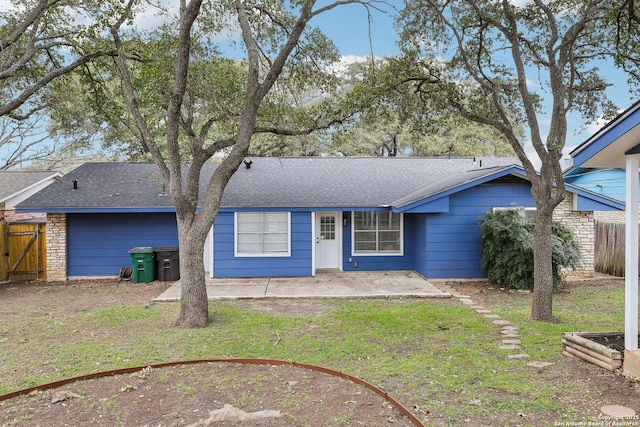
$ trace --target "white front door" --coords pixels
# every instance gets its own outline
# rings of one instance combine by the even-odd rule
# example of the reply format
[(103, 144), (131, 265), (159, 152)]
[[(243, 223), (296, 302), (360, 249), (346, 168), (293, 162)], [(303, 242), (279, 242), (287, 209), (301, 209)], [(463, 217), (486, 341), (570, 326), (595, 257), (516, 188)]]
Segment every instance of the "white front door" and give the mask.
[(316, 238), (316, 269), (341, 269), (341, 253), (342, 233), (341, 212), (318, 212), (316, 215), (315, 240)]

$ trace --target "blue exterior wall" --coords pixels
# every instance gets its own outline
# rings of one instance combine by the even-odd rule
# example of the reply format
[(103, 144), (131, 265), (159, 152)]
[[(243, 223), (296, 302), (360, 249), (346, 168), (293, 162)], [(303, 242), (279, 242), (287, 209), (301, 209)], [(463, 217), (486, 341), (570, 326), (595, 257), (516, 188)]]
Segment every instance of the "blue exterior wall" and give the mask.
[(415, 245), (415, 237), (407, 220), (410, 215), (404, 215), (404, 232), (403, 236), (404, 240), (403, 256), (379, 256), (375, 255), (367, 256), (356, 256), (352, 255), (352, 227), (351, 220), (346, 227), (343, 227), (343, 271), (372, 271), (395, 270), (414, 270), (414, 265), (413, 261), (414, 257), (412, 251)]
[[(427, 278), (481, 278), (487, 276), (480, 268), (480, 255), (481, 239), (478, 218), (493, 207), (507, 207), (515, 205), (522, 207), (535, 207), (528, 182), (518, 183), (493, 183), (481, 185), (450, 195), (449, 211), (442, 213), (405, 213), (403, 217), (404, 251), (402, 256), (352, 256), (351, 223), (343, 227), (343, 271), (355, 271), (414, 270)], [(312, 241), (311, 212), (291, 212), (291, 257), (234, 257), (234, 214), (230, 212), (220, 212), (214, 225), (214, 277), (259, 277), (310, 276), (312, 272)]]
[(477, 222), (480, 216), (494, 207), (508, 207), (512, 205), (531, 207), (535, 206), (528, 183), (516, 184), (497, 183), (477, 186), (452, 195), (450, 199), (450, 209), (448, 213), (421, 215), (416, 221), (413, 231), (404, 231), (407, 233), (411, 232), (416, 236), (424, 236), (424, 242), (417, 242), (416, 246), (414, 267), (415, 271), (427, 278), (481, 278), (487, 276), (480, 268), (480, 256), (481, 241), (480, 230)]
[(614, 199), (624, 202), (626, 198), (626, 172), (622, 169), (578, 169), (565, 177), (565, 182)]
[(175, 213), (105, 213), (103, 214), (67, 214), (67, 276), (117, 276), (123, 266), (131, 267), (131, 257), (128, 251), (135, 247), (147, 247), (178, 246), (178, 239)]
[(234, 257), (234, 214), (230, 212), (220, 212), (216, 218), (214, 225), (214, 277), (287, 277), (312, 276), (312, 238), (311, 212), (291, 212), (291, 257)]

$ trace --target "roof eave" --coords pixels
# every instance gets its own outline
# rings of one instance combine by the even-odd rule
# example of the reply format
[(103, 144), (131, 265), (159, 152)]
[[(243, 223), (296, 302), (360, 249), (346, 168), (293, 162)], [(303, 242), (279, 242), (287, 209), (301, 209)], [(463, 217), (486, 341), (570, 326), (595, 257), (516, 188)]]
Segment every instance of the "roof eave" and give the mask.
[(404, 202), (400, 204), (396, 203), (392, 204), (394, 211), (403, 212), (411, 209), (417, 205), (428, 203), (437, 199), (451, 195), (472, 187), (482, 184), (507, 175), (513, 175), (528, 180), (524, 169), (518, 166), (512, 165), (513, 166), (504, 167), (476, 178), (455, 185), (437, 192), (431, 195), (410, 201)]

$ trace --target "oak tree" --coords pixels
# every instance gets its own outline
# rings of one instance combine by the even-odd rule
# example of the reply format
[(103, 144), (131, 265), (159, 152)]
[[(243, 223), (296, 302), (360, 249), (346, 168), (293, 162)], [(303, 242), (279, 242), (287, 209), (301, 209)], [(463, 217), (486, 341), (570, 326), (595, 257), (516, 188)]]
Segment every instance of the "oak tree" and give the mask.
[[(139, 4), (134, 0), (127, 2), (127, 13), (111, 25), (111, 36), (118, 52), (117, 61), (120, 80), (125, 94), (126, 104), (141, 144), (154, 161), (168, 186), (176, 212), (180, 250), (181, 308), (176, 324), (185, 327), (205, 327), (209, 321), (203, 259), (205, 240), (219, 209), (224, 188), (247, 154), (254, 134), (266, 132), (290, 135), (307, 132), (309, 129), (283, 129), (262, 118), (269, 117), (269, 95), (281, 78), (304, 79), (336, 57), (336, 50), (323, 34), (308, 25), (314, 17), (346, 3), (357, 3), (367, 7), (376, 7), (376, 1), (342, 0), (316, 7), (316, 1), (285, 2), (281, 1), (252, 3), (241, 0), (224, 1), (180, 0), (179, 16), (174, 24), (175, 47), (171, 78), (163, 82), (164, 90), (159, 92), (155, 108), (162, 111), (163, 136), (159, 137), (143, 110), (150, 107), (141, 95), (145, 88), (134, 85), (137, 67), (145, 61), (136, 49), (136, 43), (145, 39), (130, 37), (134, 33), (126, 28), (125, 22)], [(194, 46), (207, 46), (207, 42), (213, 43), (214, 33), (221, 31), (223, 24), (234, 21), (241, 34), (241, 44), (246, 54), (246, 75), (238, 94), (242, 101), (238, 107), (230, 110), (207, 99), (207, 94), (194, 89), (203, 87), (195, 83), (199, 61), (194, 61)], [(203, 190), (204, 198), (199, 200), (201, 171), (204, 164), (220, 151), (226, 153)], [(212, 92), (225, 89), (214, 84), (205, 89)], [(208, 109), (198, 109), (204, 102)]]
[[(414, 74), (406, 81), (417, 92), (441, 99), (464, 115), (467, 119), (493, 127), (510, 143), (526, 171), (537, 210), (534, 234), (534, 291), (531, 317), (535, 320), (549, 321), (553, 319), (552, 303), (553, 291), (551, 238), (553, 211), (565, 197), (561, 159), (567, 138), (569, 114), (577, 113), (587, 121), (593, 121), (602, 113), (612, 112), (612, 104), (606, 99), (607, 76), (600, 71), (598, 61), (610, 60), (613, 49), (608, 32), (601, 24), (610, 12), (611, 2), (604, 0), (533, 0), (519, 6), (508, 0), (413, 0), (408, 2), (400, 21), (403, 31), (401, 36), (405, 54), (414, 65)], [(526, 141), (515, 132), (522, 124), (526, 132)], [(529, 143), (539, 161), (539, 167), (526, 148)]]

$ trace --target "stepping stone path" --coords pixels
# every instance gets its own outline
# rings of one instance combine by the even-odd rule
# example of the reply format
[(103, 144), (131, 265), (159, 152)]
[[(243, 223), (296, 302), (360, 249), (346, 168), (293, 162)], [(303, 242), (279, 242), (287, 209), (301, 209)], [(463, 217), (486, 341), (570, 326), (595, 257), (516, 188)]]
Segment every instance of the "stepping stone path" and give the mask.
[[(514, 351), (513, 355), (508, 353), (507, 358), (510, 360), (525, 360), (530, 358), (529, 354), (516, 352), (520, 349), (521, 342), (519, 338), (518, 328), (510, 323), (510, 321), (503, 319), (498, 314), (493, 314), (490, 310), (483, 306), (476, 304), (470, 296), (464, 295), (457, 292), (453, 289), (446, 289), (452, 296), (458, 299), (460, 303), (489, 319), (493, 319), (493, 324), (501, 328), (501, 332), (502, 338), (498, 345), (498, 349), (506, 351)], [(544, 368), (554, 364), (550, 362), (536, 361), (531, 361), (526, 365), (536, 368)]]

